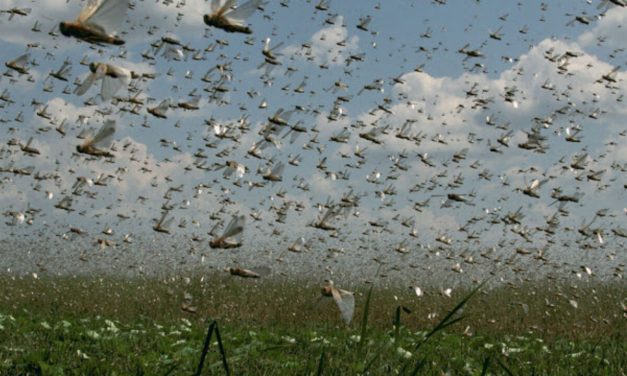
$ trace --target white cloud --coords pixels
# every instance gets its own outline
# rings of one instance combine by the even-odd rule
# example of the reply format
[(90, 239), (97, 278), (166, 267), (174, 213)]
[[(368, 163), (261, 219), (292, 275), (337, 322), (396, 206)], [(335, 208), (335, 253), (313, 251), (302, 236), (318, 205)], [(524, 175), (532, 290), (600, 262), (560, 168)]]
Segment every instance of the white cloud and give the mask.
[(352, 54), (358, 53), (359, 36), (355, 35), (349, 36), (347, 28), (343, 24), (343, 17), (339, 16), (336, 20), (335, 24), (321, 29), (313, 34), (310, 41), (310, 48), (301, 47), (292, 45), (287, 47), (282, 51), (284, 55), (289, 56), (295, 55), (319, 65), (324, 64), (332, 66), (344, 65), (348, 57)]
[[(21, 189), (6, 189), (0, 196), (1, 207), (22, 209), (29, 205), (42, 209), (51, 228), (67, 230), (66, 224), (92, 225), (96, 232), (107, 222), (120, 234), (125, 229), (151, 232), (151, 219), (159, 217), (167, 188), (184, 184), (182, 192), (172, 192), (173, 217), (199, 221), (200, 229), (175, 230), (174, 243), (193, 233), (204, 233), (215, 221), (208, 217), (224, 204), (223, 220), (236, 211), (248, 215), (253, 207), (262, 212), (263, 221), (247, 223), (244, 253), (267, 243), (283, 250), (270, 233), (276, 229), (291, 242), (297, 233), (327, 240), (318, 247), (344, 247), (347, 255), (356, 256), (364, 229), (371, 229), (368, 221), (386, 220), (393, 234), (381, 236), (382, 247), (389, 251), (391, 243), (406, 236), (409, 230), (401, 226), (397, 217), (415, 217), (419, 233), (418, 245), (435, 244), (435, 236), (444, 233), (456, 239), (457, 246), (490, 247), (505, 239), (512, 247), (524, 242), (507, 227), (490, 221), (481, 209), (497, 210), (500, 216), (523, 205), (526, 216), (522, 225), (534, 228), (555, 212), (550, 190), (562, 186), (567, 194), (578, 188), (586, 194), (580, 203), (568, 204), (573, 214), (563, 220), (563, 227), (575, 228), (599, 206), (612, 207), (624, 196), (616, 163), (627, 163), (627, 150), (618, 134), (623, 131), (627, 107), (618, 99), (627, 92), (625, 70), (616, 73), (617, 82), (608, 86), (596, 82), (618, 64), (604, 58), (624, 15), (612, 10), (590, 32), (577, 39), (545, 39), (535, 43), (501, 73), (467, 73), (452, 77), (431, 75), (428, 62), (424, 73), (411, 72), (398, 76), (397, 68), (382, 64), (386, 55), (406, 61), (416, 57), (409, 47), (392, 51), (393, 41), (385, 31), (359, 34), (367, 44), (377, 43), (378, 48), (367, 50), (363, 61), (350, 66), (351, 76), (341, 71), (348, 57), (360, 53), (359, 39), (339, 16), (335, 24), (303, 33), (282, 34), (283, 16), (290, 16), (294, 2), (287, 8), (269, 5), (262, 22), (260, 13), (254, 16), (254, 45), (243, 44), (244, 36), (211, 29), (211, 37), (229, 41), (206, 53), (206, 61), (167, 61), (158, 55), (154, 63), (142, 61), (138, 54), (163, 35), (177, 36), (197, 50), (214, 43), (203, 36), (202, 14), (208, 11), (208, 1), (190, 0), (177, 9), (179, 3), (144, 1), (136, 1), (123, 28), (127, 33), (127, 54), (118, 56), (124, 49), (93, 46), (60, 36), (53, 40), (46, 31), (61, 20), (71, 19), (80, 9), (80, 3), (45, 2), (28, 17), (1, 24), (5, 39), (16, 42), (8, 56), (17, 57), (25, 43), (42, 39), (41, 48), (31, 50), (42, 65), (32, 71), (39, 82), (31, 85), (20, 78), (13, 97), (21, 102), (4, 109), (7, 120), (23, 108), (26, 119), (11, 137), (35, 137), (32, 145), (42, 152), (38, 157), (27, 156), (18, 146), (9, 146), (2, 165), (33, 166), (39, 174), (55, 173), (58, 179), (41, 180), (9, 174), (3, 175), (7, 185)], [(117, 111), (116, 104), (106, 103), (85, 107), (80, 97), (59, 94), (60, 89), (85, 75), (88, 69), (77, 62), (85, 52), (90, 61), (110, 61), (140, 72), (157, 72), (158, 78), (138, 85), (150, 106), (166, 98), (182, 101), (193, 88), (202, 96), (200, 111), (169, 110), (167, 119), (153, 118), (142, 108), (139, 116)], [(263, 137), (257, 132), (279, 106), (288, 110), (297, 104), (317, 111), (297, 111), (289, 122), (302, 121), (307, 128), (317, 125), (317, 143), (307, 150), (300, 149), (315, 133), (300, 136), (293, 145), (284, 137), (280, 148), (265, 148), (262, 160), (247, 156), (248, 147)], [(97, 129), (106, 117), (117, 120), (115, 163), (72, 154), (79, 142), (77, 119), (81, 115), (91, 117), (88, 126)], [(338, 221), (342, 229), (338, 238), (330, 238), (326, 232), (304, 226), (319, 214), (313, 205), (330, 197), (337, 202), (351, 188), (360, 196), (360, 216)], [(271, 34), (274, 43), (292, 43), (282, 51), (281, 63), (297, 70), (296, 76), (275, 72), (272, 83), (260, 81), (254, 68), (263, 60), (258, 41)], [(224, 104), (209, 103), (199, 76), (217, 63), (231, 65), (232, 78)], [(221, 140), (214, 149), (204, 145), (216, 140), (202, 120), (212, 118), (227, 124), (244, 113), (251, 118), (250, 131), (238, 131), (239, 141)], [(202, 149), (206, 157), (206, 167), (233, 159), (249, 168), (240, 187), (222, 177), (222, 172), (197, 169), (195, 152)], [(553, 117), (553, 124), (541, 131), (550, 147), (544, 155), (517, 147), (525, 141), (536, 117)], [(50, 68), (57, 68), (67, 56), (74, 64), (69, 83), (54, 80), (56, 89), (52, 94), (38, 92)], [(589, 153), (589, 169), (607, 169), (601, 183), (574, 179), (583, 172), (568, 169), (574, 154)], [(256, 168), (281, 161), (286, 164), (283, 182), (249, 190), (248, 182), (264, 183)], [(87, 188), (95, 197), (72, 195), (72, 186), (79, 176), (95, 178), (100, 174), (113, 176), (108, 186)], [(333, 122), (326, 117), (338, 93), (328, 91), (338, 79), (350, 87), (340, 94), (354, 97), (342, 106), (344, 116)], [(532, 199), (514, 190), (545, 174), (553, 177), (540, 191), (540, 199)], [(356, 94), (376, 76), (388, 80), (392, 75), (404, 83)], [(27, 111), (31, 97), (47, 104), (54, 124)], [(394, 137), (406, 120), (414, 121), (412, 133), (423, 133), (421, 143)], [(466, 195), (475, 191), (474, 206), (458, 203), (442, 208), (448, 192)], [(381, 146), (358, 136), (374, 126), (388, 126)], [(52, 206), (65, 194), (74, 197), (77, 211), (68, 215)], [(488, 150), (506, 130), (497, 127), (512, 129), (510, 147), (500, 146), (502, 154)], [(286, 225), (276, 224), (272, 207), (280, 206), (291, 201)], [(582, 143), (569, 143), (563, 138), (565, 127), (581, 126)], [(459, 228), (474, 217), (480, 218), (467, 227), (481, 235), (480, 243), (469, 242)], [(347, 144), (329, 142), (330, 135), (346, 127), (351, 132)], [(47, 132), (39, 129), (55, 125), (67, 118), (67, 134), (64, 138), (51, 127)], [(381, 185), (366, 183), (366, 175), (376, 169), (381, 172)], [(374, 192), (393, 185), (398, 193), (383, 200)], [(300, 167), (287, 165), (287, 154), (302, 154)], [(565, 71), (558, 70), (566, 51), (583, 54), (569, 59)], [(598, 35), (611, 35), (599, 54), (594, 44)], [(292, 90), (306, 75), (307, 93), (297, 94)], [(42, 20), (42, 33), (28, 33), (34, 19)], [(332, 180), (327, 176), (347, 170), (351, 180)], [(352, 154), (356, 145), (368, 148), (364, 160)], [(428, 153), (436, 166), (430, 167), (420, 161), (418, 154)], [(211, 187), (195, 198), (193, 186), (201, 183)], [(429, 199), (431, 204), (419, 214), (412, 205)], [(463, 149), (469, 149), (465, 160), (453, 162), (451, 158)], [(505, 100), (505, 90), (512, 90), (517, 108)], [(271, 104), (266, 111), (256, 109), (263, 97)], [(375, 108), (385, 99), (392, 115)], [(440, 47), (431, 54), (434, 60), (447, 55)], [(493, 176), (489, 182), (478, 177), (485, 168)], [(311, 186), (307, 193), (296, 187), (303, 180)], [(326, 157), (327, 171), (316, 168), (319, 160)], [(537, 244), (545, 245), (546, 235), (535, 233)], [(134, 215), (131, 221), (119, 221), (117, 214)], [(288, 191), (284, 199), (273, 196), (280, 188)], [(502, 185), (499, 175), (509, 176), (510, 186)], [(115, 112), (105, 117), (95, 113), (111, 108)], [(191, 208), (181, 209), (180, 202), (189, 198)], [(451, 183), (459, 175), (465, 180), (458, 187)], [(45, 199), (45, 190), (54, 192), (54, 200)], [(183, 79), (187, 70), (194, 72), (192, 80)], [(492, 126), (486, 123), (486, 116), (498, 119)], [(498, 66), (486, 56), (486, 67)], [(487, 55), (493, 54), (490, 45), (482, 48)], [(146, 33), (153, 26), (160, 26), (151, 36)], [(299, 42), (308, 40), (309, 47), (301, 48)], [(329, 70), (318, 70), (320, 64), (329, 65)], [(56, 60), (45, 60), (49, 50)], [(295, 212), (295, 200), (304, 206)], [(179, 23), (175, 20), (178, 12), (184, 13)], [(138, 196), (146, 197), (145, 205), (137, 200)], [(5, 1), (6, 8), (19, 3)], [(473, 86), (477, 96), (467, 95)]]
[(627, 10), (624, 8), (619, 6), (610, 8), (591, 30), (586, 32), (579, 36), (577, 40), (579, 44), (585, 48), (598, 44), (602, 45), (606, 48), (624, 48), (625, 44), (624, 40), (626, 31), (624, 26), (627, 25)]

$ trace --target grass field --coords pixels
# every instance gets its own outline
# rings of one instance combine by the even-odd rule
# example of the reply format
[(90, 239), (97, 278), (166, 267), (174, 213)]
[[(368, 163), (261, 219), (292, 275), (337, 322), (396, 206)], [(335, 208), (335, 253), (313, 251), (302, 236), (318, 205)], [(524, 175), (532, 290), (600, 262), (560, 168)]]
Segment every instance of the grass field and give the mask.
[[(416, 374), (623, 375), (627, 372), (627, 332), (624, 305), (627, 301), (625, 283), (582, 283), (576, 286), (552, 282), (520, 285), (484, 286), (466, 301), (471, 289), (456, 289), (450, 298), (434, 290), (419, 298), (409, 289), (371, 285), (341, 287), (356, 291), (355, 318), (349, 327), (345, 325), (332, 301), (318, 301), (318, 283), (282, 279), (250, 280), (235, 278), (226, 274), (216, 274), (204, 277), (151, 279), (114, 279), (110, 277), (0, 277), (0, 375), (77, 375), (94, 374), (117, 375), (190, 375), (196, 372), (210, 319), (217, 321), (230, 372), (235, 375), (297, 375)], [(225, 374), (215, 335), (211, 341), (203, 374)]]

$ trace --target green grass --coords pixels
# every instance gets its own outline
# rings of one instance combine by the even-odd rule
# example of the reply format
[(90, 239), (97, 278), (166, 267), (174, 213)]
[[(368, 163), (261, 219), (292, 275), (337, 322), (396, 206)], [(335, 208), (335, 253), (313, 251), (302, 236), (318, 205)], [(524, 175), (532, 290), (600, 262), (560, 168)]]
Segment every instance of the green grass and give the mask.
[[(419, 299), (408, 290), (374, 285), (368, 300), (369, 286), (345, 286), (355, 289), (357, 304), (354, 323), (346, 328), (333, 304), (315, 305), (319, 285), (302, 281), (272, 280), (243, 280), (224, 275), (211, 275), (204, 278), (180, 279), (45, 278), (41, 279), (0, 277), (0, 375), (74, 375), (95, 374), (118, 375), (193, 375), (198, 366), (210, 319), (217, 321), (229, 369), (233, 375), (300, 375), (413, 374), (470, 374), (622, 375), (627, 372), (626, 320), (621, 305), (626, 300), (624, 284), (580, 286), (529, 284), (513, 288), (484, 286), (469, 298), (471, 290), (458, 289), (450, 299), (435, 293)], [(210, 343), (202, 374), (226, 374), (214, 332)], [(185, 293), (192, 294), (196, 315), (180, 310)], [(578, 302), (578, 309), (568, 303), (572, 298)], [(526, 314), (521, 307), (524, 303), (530, 308)]]

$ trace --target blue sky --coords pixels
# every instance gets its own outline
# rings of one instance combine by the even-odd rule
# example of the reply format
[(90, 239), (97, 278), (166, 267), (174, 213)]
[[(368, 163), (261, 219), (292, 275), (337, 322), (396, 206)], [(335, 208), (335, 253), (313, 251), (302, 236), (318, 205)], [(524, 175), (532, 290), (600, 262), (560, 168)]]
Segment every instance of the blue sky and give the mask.
[[(623, 38), (627, 9), (612, 5), (598, 9), (599, 2), (572, 1), (526, 2), (480, 1), (412, 2), (330, 1), (328, 11), (315, 11), (316, 1), (270, 2), (248, 19), (253, 39), (205, 26), (201, 16), (210, 10), (208, 1), (150, 2), (134, 1), (118, 34), (128, 41), (124, 47), (96, 47), (70, 38), (47, 34), (58, 22), (75, 18), (84, 3), (77, 1), (1, 1), (0, 9), (33, 8), (27, 16), (3, 14), (0, 32), (5, 63), (27, 51), (38, 64), (29, 66), (29, 75), (2, 76), (0, 91), (7, 89), (14, 103), (5, 104), (0, 113), (4, 120), (3, 168), (34, 167), (32, 176), (3, 172), (2, 210), (6, 213), (5, 240), (34, 236), (84, 244), (85, 239), (68, 232), (71, 227), (85, 228), (90, 244), (103, 237), (123, 248), (125, 234), (132, 234), (137, 242), (187, 244), (206, 253), (210, 229), (219, 221), (226, 223), (237, 213), (247, 216), (243, 247), (229, 257), (269, 264), (280, 254), (296, 265), (308, 260), (315, 265), (350, 270), (366, 247), (369, 255), (401, 267), (415, 262), (449, 271), (458, 263), (470, 273), (484, 270), (471, 262), (495, 248), (495, 264), (512, 257), (531, 271), (537, 262), (515, 249), (550, 253), (549, 262), (565, 264), (564, 271), (581, 271), (582, 260), (608, 275), (614, 266), (625, 262), (624, 246), (627, 150), (625, 139), (625, 54)], [(93, 87), (83, 98), (71, 94), (76, 80), (83, 81), (89, 69), (78, 62), (85, 60), (111, 63), (142, 73), (154, 73), (155, 78), (137, 80), (117, 94), (122, 97), (139, 92), (147, 103), (134, 114), (119, 109), (129, 105), (99, 100), (88, 106), (83, 102), (99, 92)], [(113, 161), (72, 156), (82, 129), (97, 128), (107, 119), (117, 120)], [(268, 118), (278, 110), (292, 111), (289, 124), (301, 122), (309, 131), (291, 144), (284, 128), (259, 159), (247, 155)], [(350, 191), (359, 196), (359, 205), (345, 210), (334, 222), (339, 231), (327, 232), (307, 226), (326, 211), (317, 204), (336, 203)], [(195, 50), (179, 61), (166, 59), (160, 50), (152, 61), (142, 58), (162, 36), (173, 37)], [(345, 250), (344, 261), (330, 263), (319, 253), (290, 254), (283, 251), (301, 235), (323, 253), (329, 248)], [(167, 119), (154, 118), (145, 111), (168, 98), (175, 103), (189, 100), (193, 89), (200, 98), (200, 110), (169, 109)], [(554, 120), (539, 126), (549, 148), (544, 154), (519, 148), (536, 122), (534, 118)], [(235, 130), (237, 141), (217, 138), (204, 120), (233, 125), (244, 116), (250, 124), (250, 131)], [(229, 79), (221, 82), (229, 91), (214, 101), (211, 92), (221, 78), (216, 70), (207, 84), (200, 79), (217, 64), (230, 64)], [(151, 230), (164, 205), (173, 205), (171, 236)], [(112, 175), (108, 185), (87, 187), (82, 195), (71, 194), (77, 177), (96, 179), (99, 174)], [(215, 168), (231, 159), (248, 168), (239, 184)], [(281, 64), (266, 72), (261, 52), (264, 40), (269, 37)], [(566, 204), (568, 215), (557, 213), (558, 204), (551, 194), (556, 187), (566, 195), (582, 195), (580, 202)], [(66, 60), (73, 62), (67, 83), (46, 77)], [(284, 163), (282, 182), (264, 182), (262, 170)], [(40, 155), (33, 157), (7, 142), (13, 138), (25, 143), (31, 136)], [(411, 135), (421, 134), (420, 143), (394, 137), (407, 120), (411, 122)], [(519, 192), (535, 179), (546, 180), (535, 199)], [(358, 136), (379, 127), (386, 130), (379, 145)], [(35, 115), (32, 99), (48, 106), (52, 121)], [(66, 196), (74, 198), (70, 214), (53, 206)], [(542, 230), (553, 214), (560, 219), (554, 235)], [(342, 116), (329, 117), (338, 96), (349, 96), (351, 101), (338, 103)], [(472, 59), (457, 51), (466, 45), (484, 56)], [(471, 205), (445, 199), (451, 193), (470, 197)], [(346, 143), (332, 142), (331, 137), (346, 128), (349, 136)], [(566, 131), (578, 127), (580, 142), (567, 142)], [(524, 215), (519, 224), (505, 222), (519, 207)], [(615, 82), (595, 82), (618, 66)], [(511, 131), (510, 147), (501, 146), (496, 140)], [(356, 28), (361, 17), (372, 17), (366, 31)], [(68, 123), (65, 137), (54, 130), (64, 118)], [(361, 90), (378, 79), (384, 81), (379, 90)], [(12, 226), (14, 214), (23, 212), (27, 221)], [(286, 208), (286, 223), (276, 222), (280, 206)], [(396, 244), (406, 241), (408, 254), (395, 252)], [(287, 162), (298, 153), (303, 159), (298, 167)], [(54, 175), (55, 179), (35, 180), (35, 173)], [(582, 169), (573, 168), (573, 161), (583, 155)], [(362, 158), (353, 154), (356, 147), (367, 148)], [(430, 198), (429, 205), (417, 212), (414, 207)], [(419, 154), (433, 161), (433, 168), (420, 161)], [(163, 198), (168, 189), (182, 185), (182, 189)], [(90, 116), (86, 124), (78, 125), (78, 115)], [(588, 25), (573, 20), (577, 16), (588, 17)], [(587, 177), (602, 170), (600, 182)], [(332, 90), (338, 81), (347, 86), (344, 90)], [(582, 259), (581, 252), (604, 255)], [(54, 88), (47, 93), (41, 89), (52, 81)], [(24, 122), (12, 121), (22, 111)], [(450, 237), (451, 246), (436, 240)], [(37, 21), (42, 32), (30, 30)], [(489, 36), (499, 30), (501, 41)], [(113, 236), (100, 233), (110, 226)], [(302, 94), (293, 90), (305, 82)], [(368, 177), (381, 173), (377, 183)], [(462, 152), (466, 159), (451, 160)], [(255, 251), (263, 247), (261, 261)], [(417, 237), (408, 235), (414, 225)], [(264, 98), (268, 108), (258, 108)], [(199, 150), (207, 159), (198, 161)]]

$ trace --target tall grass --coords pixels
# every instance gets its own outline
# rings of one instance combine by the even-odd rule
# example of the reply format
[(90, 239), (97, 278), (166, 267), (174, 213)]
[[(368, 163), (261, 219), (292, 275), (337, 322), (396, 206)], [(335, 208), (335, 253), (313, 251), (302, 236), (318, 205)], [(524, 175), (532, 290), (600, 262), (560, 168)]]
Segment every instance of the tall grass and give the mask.
[[(571, 374), (576, 371), (591, 374), (625, 374), (627, 347), (625, 321), (621, 305), (626, 299), (624, 285), (559, 286), (526, 284), (514, 288), (483, 285), (470, 290), (458, 288), (450, 299), (435, 292), (420, 298), (405, 290), (374, 285), (356, 289), (356, 314), (362, 322), (347, 328), (334, 305), (313, 310), (311, 302), (319, 295), (318, 283), (233, 279), (222, 274), (203, 277), (156, 279), (46, 278), (41, 279), (0, 277), (0, 374), (100, 374), (104, 373), (173, 375), (206, 374), (262, 375), (277, 374), (436, 374), (440, 372), (482, 374)], [(192, 295), (198, 313), (192, 314), (180, 309), (186, 294)], [(569, 299), (578, 299), (578, 309), (571, 306)]]
[(225, 373), (230, 376), (230, 370), (228, 364), (226, 353), (221, 337), (218, 324), (216, 320), (210, 320), (208, 327), (208, 332), (205, 339), (203, 346), (199, 363), (196, 371), (195, 376), (200, 376), (204, 367), (204, 363), (207, 355), (213, 334), (215, 332), (216, 339), (220, 353), (221, 359)]

